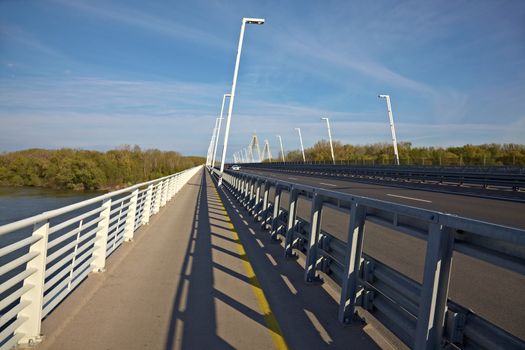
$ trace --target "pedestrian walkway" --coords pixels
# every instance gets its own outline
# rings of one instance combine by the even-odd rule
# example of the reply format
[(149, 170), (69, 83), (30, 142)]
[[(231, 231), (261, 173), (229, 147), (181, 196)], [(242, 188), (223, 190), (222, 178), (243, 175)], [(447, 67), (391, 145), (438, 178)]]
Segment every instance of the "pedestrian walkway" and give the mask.
[(296, 262), (283, 259), (281, 245), (271, 242), (267, 234), (246, 219), (224, 191), (217, 189), (209, 174), (203, 171), (197, 174), (158, 215), (154, 216), (149, 225), (136, 232), (134, 241), (126, 244), (109, 257), (106, 272), (92, 275), (73, 292), (43, 323), (44, 340), (36, 349), (271, 349), (315, 349), (328, 348), (363, 349), (388, 348), (388, 344), (381, 342), (374, 331), (361, 324), (344, 326), (337, 322), (337, 302), (326, 287), (303, 284), (303, 268)]

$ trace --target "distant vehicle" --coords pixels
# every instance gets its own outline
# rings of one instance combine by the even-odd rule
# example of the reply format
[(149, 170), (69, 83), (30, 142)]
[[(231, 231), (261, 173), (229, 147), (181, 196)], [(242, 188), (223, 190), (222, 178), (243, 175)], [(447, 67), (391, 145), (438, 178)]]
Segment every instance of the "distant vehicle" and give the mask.
[(231, 170), (236, 171), (240, 170), (241, 167), (238, 165), (232, 165), (231, 168)]

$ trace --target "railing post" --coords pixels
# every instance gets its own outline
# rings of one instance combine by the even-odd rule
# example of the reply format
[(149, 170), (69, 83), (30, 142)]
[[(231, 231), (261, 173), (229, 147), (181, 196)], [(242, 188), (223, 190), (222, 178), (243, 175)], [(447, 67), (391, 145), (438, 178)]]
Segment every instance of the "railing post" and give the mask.
[(323, 197), (317, 193), (314, 192), (312, 200), (311, 212), (310, 219), (310, 230), (307, 254), (306, 258), (305, 267), (305, 282), (310, 283), (315, 282), (319, 280), (319, 278), (316, 274), (316, 269), (318, 257), (317, 250), (317, 246), (320, 234), (321, 226), (321, 222), (323, 202)]
[(277, 237), (279, 226), (279, 220), (281, 212), (280, 205), (282, 193), (282, 187), (278, 185), (277, 185), (275, 190), (274, 205), (273, 211), (271, 228), (270, 235), (271, 239), (277, 240)]
[(103, 200), (102, 206), (103, 210), (101, 211), (99, 215), (101, 219), (98, 223), (98, 230), (96, 234), (95, 243), (94, 241), (93, 260), (91, 266), (93, 272), (104, 272), (105, 270), (106, 257), (108, 236), (110, 213), (112, 200), (110, 198)]
[(360, 205), (352, 200), (350, 214), (350, 219), (344, 264), (344, 272), (342, 280), (342, 288), (341, 292), (338, 317), (340, 322), (345, 323), (351, 323), (355, 308), (356, 298), (359, 281), (359, 274), (362, 251), (362, 247), (366, 214), (366, 207)]
[(37, 253), (38, 255), (28, 262), (26, 266), (26, 270), (35, 270), (37, 271), (24, 280), (23, 287), (30, 287), (20, 298), (20, 303), (29, 303), (29, 305), (20, 311), (18, 315), (18, 319), (27, 318), (14, 332), (16, 334), (23, 334), (23, 336), (19, 341), (20, 344), (33, 344), (42, 341), (41, 332), (41, 325), (43, 305), (44, 287), (46, 263), (49, 225), (49, 221), (46, 220), (35, 224), (33, 230), (33, 236), (42, 236), (42, 238), (30, 246), (29, 253)]
[(173, 177), (170, 177), (166, 180), (168, 180), (167, 199), (167, 201), (168, 203), (171, 199), (173, 195)]
[(155, 200), (153, 206), (152, 214), (157, 214), (160, 210), (160, 206), (162, 190), (162, 182), (159, 182), (155, 184)]
[(144, 202), (144, 206), (142, 220), (142, 224), (148, 224), (151, 214), (152, 204), (153, 190), (153, 186), (151, 183), (147, 188), (145, 197)]
[(298, 190), (291, 186), (289, 197), (289, 202), (288, 219), (286, 232), (285, 237), (284, 257), (293, 257), (293, 241), (295, 228), (297, 221), (296, 217), (298, 197)]
[(437, 223), (432, 223), (428, 231), (427, 246), (424, 269), (423, 282), (421, 292), (415, 339), (414, 349), (435, 349), (440, 346), (442, 337), (448, 292), (453, 248), (454, 236), (450, 229), (446, 229), (441, 225)]
[(161, 200), (160, 206), (162, 207), (165, 206), (166, 202), (167, 202), (168, 188), (168, 181), (167, 179), (162, 181), (162, 185)]
[(130, 200), (126, 217), (126, 221), (123, 236), (125, 241), (132, 241), (134, 234), (134, 228), (136, 212), (137, 205), (138, 189), (135, 189), (132, 193)]

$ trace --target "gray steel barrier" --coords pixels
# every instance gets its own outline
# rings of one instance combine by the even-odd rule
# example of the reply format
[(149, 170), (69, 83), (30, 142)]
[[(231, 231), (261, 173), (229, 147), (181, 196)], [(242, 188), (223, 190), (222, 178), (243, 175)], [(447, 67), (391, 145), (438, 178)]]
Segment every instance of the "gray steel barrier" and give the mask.
[[(415, 349), (459, 348), (464, 349), (525, 349), (525, 342), (477, 315), (466, 308), (448, 300), (448, 294), (452, 255), (455, 251), (518, 273), (525, 276), (525, 231), (517, 229), (441, 213), (279, 180), (245, 173), (226, 172), (223, 178), (226, 187), (263, 227), (269, 228), (271, 238), (284, 237), (284, 253), (288, 258), (299, 251), (305, 254), (305, 282), (317, 282), (319, 270), (341, 287), (339, 313), (339, 320), (344, 323), (351, 323), (357, 306), (366, 309), (408, 346)], [(426, 252), (422, 285), (362, 252), (364, 229), (368, 221), (426, 241)], [(330, 206), (345, 211), (350, 215), (347, 243), (320, 229), (322, 209)], [(297, 218), (298, 199), (303, 196), (311, 200), (310, 222)], [(288, 192), (289, 200), (288, 210), (280, 208), (283, 191)], [(273, 203), (268, 199), (271, 187), (275, 192)]]
[(491, 167), (487, 168), (471, 167), (427, 167), (421, 166), (417, 167), (409, 166), (359, 166), (324, 164), (286, 163), (252, 163), (241, 165), (246, 168), (270, 169), (277, 171), (315, 175), (351, 177), (362, 178), (368, 178), (393, 181), (407, 181), (430, 182), (442, 184), (450, 184), (461, 185), (465, 184), (478, 185), (483, 188), (497, 187), (517, 191), (525, 187), (525, 168), (499, 168)]

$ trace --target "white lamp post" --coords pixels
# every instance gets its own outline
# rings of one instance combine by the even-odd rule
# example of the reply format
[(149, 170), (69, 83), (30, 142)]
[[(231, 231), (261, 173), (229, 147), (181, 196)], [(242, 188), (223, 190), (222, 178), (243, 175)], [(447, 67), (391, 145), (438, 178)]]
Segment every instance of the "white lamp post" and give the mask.
[(227, 152), (227, 147), (230, 127), (235, 95), (236, 85), (241, 54), (243, 42), (244, 33), (246, 24), (255, 24), (260, 25), (264, 24), (265, 20), (256, 18), (243, 18), (241, 28), (238, 46), (236, 61), (233, 78), (231, 94), (230, 98), (226, 124), (225, 137), (222, 156), (218, 186), (222, 186), (222, 178), (224, 169), (224, 165)]
[(276, 135), (279, 140), (280, 144), (282, 159), (283, 162), (285, 162), (285, 157), (282, 143), (282, 139), (280, 135)]
[(302, 136), (300, 128), (295, 128), (295, 130), (297, 130), (299, 135), (301, 147), (302, 155), (304, 164), (306, 162), (305, 157), (304, 148), (303, 143)]
[(395, 130), (393, 117), (390, 99), (390, 97), (391, 96), (382, 94), (377, 97), (386, 99), (387, 110), (390, 126), (395, 157), (396, 166), (400, 164), (398, 150), (397, 146), (397, 142)]
[(213, 147), (215, 142), (217, 129), (218, 121), (219, 118), (216, 118), (215, 123), (215, 124), (210, 142), (207, 154), (207, 163), (206, 161), (207, 166), (211, 166), (212, 162), (211, 163), (212, 159)]
[(329, 140), (330, 144), (332, 160), (333, 160), (333, 164), (335, 164), (335, 159), (333, 147), (332, 141), (331, 130), (329, 122), (329, 119), (326, 117), (322, 117), (321, 120), (326, 120), (328, 131)]
[(211, 165), (213, 167), (215, 166), (215, 162), (217, 150), (220, 138), (220, 134), (221, 126), (223, 118), (223, 113), (224, 109), (225, 101), (227, 97), (230, 97), (230, 94), (224, 94), (223, 96), (221, 109), (219, 121), (217, 129), (216, 138), (214, 148), (213, 157)]

